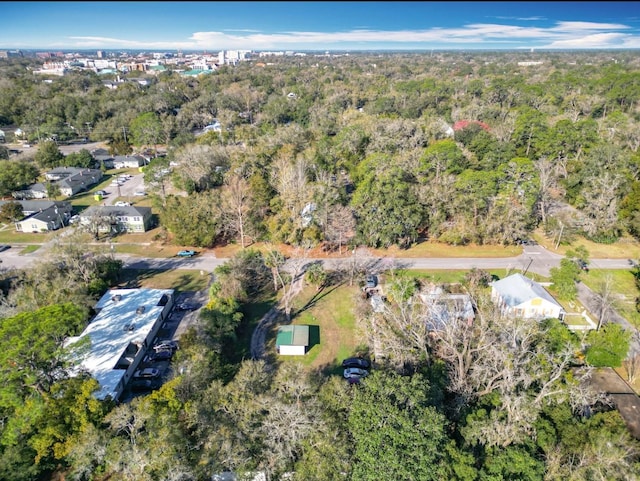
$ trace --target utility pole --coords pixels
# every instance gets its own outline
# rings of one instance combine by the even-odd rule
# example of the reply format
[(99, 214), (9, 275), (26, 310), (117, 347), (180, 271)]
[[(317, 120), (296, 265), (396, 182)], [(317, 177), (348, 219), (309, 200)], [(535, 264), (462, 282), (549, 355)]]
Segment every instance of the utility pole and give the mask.
[(531, 256), (530, 259), (529, 263), (525, 269), (523, 273), (523, 276), (526, 276), (526, 274), (533, 261), (533, 259)]
[(124, 126), (122, 127), (124, 139), (125, 143), (127, 143), (126, 130), (126, 129)]

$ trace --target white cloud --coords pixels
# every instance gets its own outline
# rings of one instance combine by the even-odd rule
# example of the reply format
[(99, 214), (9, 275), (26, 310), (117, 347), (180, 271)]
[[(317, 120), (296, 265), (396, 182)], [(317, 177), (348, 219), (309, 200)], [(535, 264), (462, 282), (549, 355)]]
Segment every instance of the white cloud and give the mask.
[(102, 37), (70, 37), (76, 42), (75, 47), (91, 48), (96, 47), (156, 49), (250, 49), (257, 50), (285, 48), (290, 49), (320, 49), (331, 47), (365, 48), (369, 45), (387, 44), (390, 48), (402, 45), (418, 46), (424, 44), (425, 48), (446, 47), (451, 45), (481, 47), (488, 44), (525, 44), (539, 48), (632, 48), (640, 43), (640, 37), (627, 33), (630, 27), (622, 24), (609, 23), (561, 21), (550, 27), (533, 27), (488, 23), (476, 23), (454, 28), (435, 28), (420, 30), (406, 30), (386, 31), (362, 28), (339, 32), (294, 31), (271, 33), (264, 33), (249, 29), (201, 32), (195, 32), (186, 40), (177, 42), (159, 41), (150, 42)]

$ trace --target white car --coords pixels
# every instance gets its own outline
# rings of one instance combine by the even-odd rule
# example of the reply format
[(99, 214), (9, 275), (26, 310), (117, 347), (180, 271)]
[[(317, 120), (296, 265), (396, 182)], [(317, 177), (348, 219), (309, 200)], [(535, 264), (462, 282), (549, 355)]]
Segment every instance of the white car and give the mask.
[(132, 194), (135, 196), (145, 196), (147, 195), (145, 191), (137, 191)]
[(120, 201), (116, 201), (118, 202), (115, 202), (114, 206), (123, 207), (132, 205), (128, 202)]
[(179, 348), (177, 342), (173, 340), (164, 340), (159, 342), (153, 346), (154, 351), (169, 350), (176, 350)]
[(344, 376), (347, 380), (348, 379), (355, 377), (360, 378), (365, 377), (369, 374), (366, 370), (358, 368), (348, 368), (344, 370)]

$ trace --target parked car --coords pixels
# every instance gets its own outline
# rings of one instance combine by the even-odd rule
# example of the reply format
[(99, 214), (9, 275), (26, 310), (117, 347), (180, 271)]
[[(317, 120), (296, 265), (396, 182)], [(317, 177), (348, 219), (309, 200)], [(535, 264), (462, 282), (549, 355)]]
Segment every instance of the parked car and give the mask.
[(118, 201), (116, 202), (115, 202), (114, 206), (122, 207), (126, 206), (130, 206), (131, 204), (128, 202), (122, 201)]
[(343, 374), (344, 378), (348, 379), (353, 377), (357, 377), (360, 378), (365, 377), (369, 374), (366, 370), (358, 368), (349, 368), (345, 369)]
[(357, 357), (345, 359), (342, 363), (342, 368), (353, 368), (368, 369), (371, 367), (371, 363), (367, 359)]
[(196, 255), (197, 253), (193, 250), (182, 250), (175, 254), (179, 257), (192, 257)]
[(197, 305), (191, 303), (185, 302), (180, 303), (176, 304), (176, 310), (183, 311), (191, 311), (197, 309)]
[(160, 376), (160, 372), (159, 369), (155, 368), (145, 368), (136, 371), (133, 376), (134, 379), (141, 379), (156, 378)]
[(376, 287), (377, 285), (377, 277), (374, 275), (369, 275), (366, 277), (365, 286), (366, 288), (370, 288), (372, 289)]
[(98, 190), (93, 194), (97, 195), (101, 195), (103, 196), (107, 195), (107, 192), (103, 190)]
[(578, 260), (577, 263), (579, 268), (584, 271), (587, 272), (589, 272), (588, 264), (583, 260)]
[(157, 351), (166, 350), (175, 350), (179, 349), (179, 347), (177, 341), (171, 340), (164, 340), (157, 342), (153, 347), (153, 349)]
[(168, 350), (158, 350), (154, 352), (149, 354), (145, 357), (144, 362), (149, 363), (157, 362), (162, 361), (166, 361), (170, 360), (173, 356), (173, 350)]
[(12, 246), (8, 245), (0, 245), (0, 252), (2, 252), (7, 250)]
[(160, 379), (156, 378), (133, 378), (130, 384), (130, 388), (132, 392), (140, 392), (153, 390), (161, 387), (162, 383)]
[(136, 191), (132, 194), (135, 196), (145, 196), (147, 195), (145, 191)]

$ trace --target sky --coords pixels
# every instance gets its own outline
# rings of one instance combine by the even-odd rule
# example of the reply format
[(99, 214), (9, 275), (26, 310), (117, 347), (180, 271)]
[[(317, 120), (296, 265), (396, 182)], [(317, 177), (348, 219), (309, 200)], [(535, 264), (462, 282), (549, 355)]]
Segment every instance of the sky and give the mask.
[(258, 51), (279, 50), (308, 51), (410, 50), (615, 49), (640, 49), (640, 2), (543, 2), (539, 1), (515, 2), (219, 2), (0, 2), (0, 49), (108, 50), (113, 49), (207, 51), (238, 49)]

